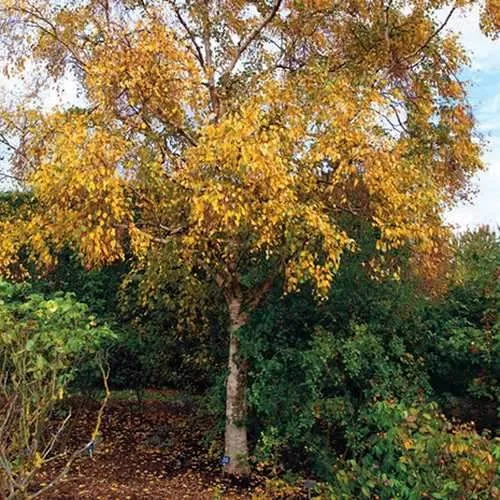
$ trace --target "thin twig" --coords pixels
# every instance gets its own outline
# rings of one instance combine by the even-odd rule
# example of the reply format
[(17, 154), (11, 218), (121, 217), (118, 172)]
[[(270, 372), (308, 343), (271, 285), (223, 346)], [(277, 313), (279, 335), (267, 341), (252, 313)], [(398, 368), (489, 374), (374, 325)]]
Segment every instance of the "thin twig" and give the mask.
[(194, 33), (189, 26), (186, 20), (183, 18), (179, 8), (175, 3), (175, 1), (169, 1), (175, 13), (177, 18), (182, 26), (186, 32), (196, 52), (196, 56), (202, 68), (205, 68), (205, 63), (202, 52), (201, 48), (197, 42), (196, 37)]
[(45, 462), (45, 460), (52, 450), (55, 444), (66, 425), (69, 421), (71, 417), (72, 413), (70, 408), (67, 415), (52, 437), (49, 443), (44, 451), (42, 455), (43, 458)]
[(437, 37), (442, 30), (446, 27), (457, 7), (453, 6), (444, 21), (428, 38), (421, 46), (409, 55), (404, 58), (405, 61), (412, 58), (427, 47), (435, 37)]
[(242, 55), (246, 50), (249, 46), (272, 21), (276, 15), (281, 5), (282, 0), (276, 0), (275, 4), (269, 13), (264, 19), (261, 24), (256, 27), (250, 34), (247, 38), (241, 41), (238, 46), (238, 50), (229, 67), (225, 74), (230, 75)]

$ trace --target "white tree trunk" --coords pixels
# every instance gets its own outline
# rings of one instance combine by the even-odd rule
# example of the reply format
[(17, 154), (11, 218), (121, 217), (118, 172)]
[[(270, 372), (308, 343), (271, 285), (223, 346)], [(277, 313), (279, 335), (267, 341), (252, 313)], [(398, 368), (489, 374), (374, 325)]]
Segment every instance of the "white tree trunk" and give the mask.
[(226, 388), (226, 415), (225, 438), (225, 455), (229, 461), (224, 467), (225, 472), (235, 475), (249, 475), (248, 450), (246, 419), (247, 415), (246, 386), (247, 367), (245, 361), (241, 359), (239, 352), (239, 341), (236, 334), (239, 329), (246, 324), (247, 317), (241, 310), (241, 299), (234, 298), (229, 301), (230, 327), (230, 341), (228, 366), (229, 370)]

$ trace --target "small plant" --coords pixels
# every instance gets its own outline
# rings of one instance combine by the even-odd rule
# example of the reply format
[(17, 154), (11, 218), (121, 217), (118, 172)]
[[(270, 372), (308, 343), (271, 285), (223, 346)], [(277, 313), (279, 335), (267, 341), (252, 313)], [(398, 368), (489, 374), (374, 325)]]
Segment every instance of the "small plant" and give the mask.
[(70, 410), (59, 427), (50, 433), (48, 423), (56, 408), (65, 397), (68, 386), (75, 376), (80, 362), (92, 358), (96, 366), (101, 367), (106, 389), (105, 403), (109, 394), (107, 390), (107, 375), (100, 353), (100, 347), (103, 340), (112, 337), (113, 333), (106, 327), (97, 325), (94, 317), (88, 314), (87, 306), (77, 302), (69, 295), (57, 294), (48, 299), (42, 295), (31, 293), (30, 287), (10, 284), (0, 280), (0, 365), (2, 376), (0, 383), (0, 496), (10, 499), (37, 497), (63, 476), (77, 455), (89, 449), (97, 436), (104, 406), (101, 406), (90, 442), (71, 454), (57, 476), (41, 491), (30, 495), (29, 489), (38, 470), (53, 455), (56, 443), (71, 415)]

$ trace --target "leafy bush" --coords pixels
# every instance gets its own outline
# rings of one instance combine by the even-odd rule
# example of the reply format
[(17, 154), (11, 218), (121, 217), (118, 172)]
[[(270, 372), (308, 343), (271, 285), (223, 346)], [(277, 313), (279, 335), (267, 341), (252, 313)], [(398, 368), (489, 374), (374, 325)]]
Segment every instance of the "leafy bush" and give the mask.
[(438, 411), (436, 404), (422, 404), (411, 406), (393, 401), (380, 401), (365, 409), (362, 420), (363, 424), (358, 430), (363, 436), (357, 444), (358, 450), (353, 459), (338, 461), (334, 466), (335, 478), (327, 490), (331, 498), (340, 499), (362, 498), (399, 499), (416, 499), (424, 498), (445, 499), (449, 498), (478, 499), (496, 498), (500, 491), (499, 478), (500, 440), (491, 440), (477, 434), (469, 424), (453, 425)]
[[(436, 302), (427, 304), (419, 318), (420, 330), (427, 333), (422, 348), (426, 366), (441, 402), (453, 413), (459, 413), (464, 419), (481, 418), (483, 426), (492, 428), (499, 424), (494, 420), (494, 406), (500, 399), (500, 319), (497, 314), (500, 309), (500, 235), (484, 227), (462, 234), (455, 243), (456, 251), (451, 285), (447, 294)], [(486, 415), (475, 415), (480, 407)], [(500, 417), (500, 406), (497, 413)], [(488, 411), (493, 406), (493, 412)]]
[(120, 263), (103, 267), (99, 269), (89, 270), (85, 269), (75, 253), (65, 248), (58, 256), (57, 264), (49, 273), (33, 281), (33, 288), (42, 293), (50, 294), (61, 291), (72, 293), (78, 301), (87, 304), (91, 312), (98, 317), (114, 323), (119, 320), (119, 299), (118, 294), (120, 285), (128, 269), (125, 264)]
[[(355, 432), (360, 411), (375, 400), (403, 395), (408, 404), (432, 392), (422, 358), (412, 353), (403, 333), (397, 331), (385, 317), (385, 307), (389, 307), (381, 300), (378, 304), (370, 303), (372, 319), (370, 325), (348, 320), (353, 317), (363, 318), (362, 301), (358, 305), (356, 296), (345, 308), (337, 309), (340, 301), (333, 297), (330, 302), (318, 307), (303, 294), (270, 303), (254, 316), (252, 323), (242, 334), (242, 349), (250, 361), (250, 386), (248, 395), (251, 412), (254, 438), (257, 443), (256, 459), (272, 467), (311, 469), (323, 479), (331, 479), (331, 466), (337, 455), (345, 450), (347, 439)], [(344, 319), (345, 310), (351, 309), (351, 314)]]
[(64, 397), (69, 384), (74, 378), (82, 361), (96, 363), (102, 342), (114, 336), (108, 327), (97, 325), (94, 317), (88, 313), (87, 306), (77, 302), (69, 294), (56, 294), (49, 298), (32, 292), (28, 286), (14, 285), (0, 281), (0, 363), (2, 378), (0, 385), (0, 492), (8, 497), (25, 494), (36, 472), (53, 451), (58, 432), (50, 436), (48, 432), (48, 422), (56, 407)]

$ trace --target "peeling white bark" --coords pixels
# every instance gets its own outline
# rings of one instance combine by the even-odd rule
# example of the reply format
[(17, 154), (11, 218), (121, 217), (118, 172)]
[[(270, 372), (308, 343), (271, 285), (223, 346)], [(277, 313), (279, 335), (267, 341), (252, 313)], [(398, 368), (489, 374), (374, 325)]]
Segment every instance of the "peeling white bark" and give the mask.
[(226, 388), (226, 415), (225, 438), (225, 456), (229, 458), (229, 463), (225, 465), (224, 470), (229, 474), (245, 476), (249, 474), (248, 451), (246, 419), (247, 415), (246, 388), (246, 381), (247, 369), (245, 361), (241, 359), (239, 351), (239, 343), (236, 333), (246, 323), (247, 317), (241, 310), (241, 300), (236, 297), (228, 301), (230, 320), (230, 341), (228, 367), (229, 371)]

